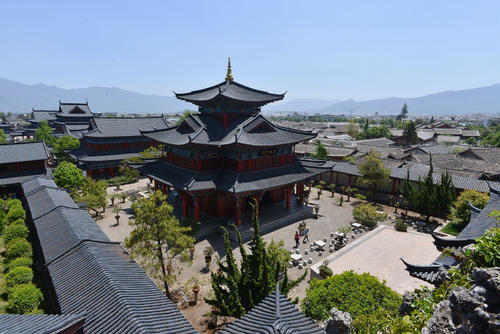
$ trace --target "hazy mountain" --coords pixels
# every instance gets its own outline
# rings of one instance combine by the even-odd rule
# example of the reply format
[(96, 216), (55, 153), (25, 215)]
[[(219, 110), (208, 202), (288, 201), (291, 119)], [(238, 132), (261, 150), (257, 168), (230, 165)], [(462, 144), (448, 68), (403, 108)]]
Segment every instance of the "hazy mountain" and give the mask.
[[(28, 85), (0, 78), (0, 111), (18, 113), (30, 113), (32, 108), (47, 109), (57, 108), (59, 100), (73, 102), (88, 101), (92, 111), (100, 113), (105, 112), (128, 113), (173, 113), (180, 112), (186, 109), (197, 109), (194, 105), (177, 100), (174, 96), (146, 95), (118, 88), (94, 87), (78, 89), (66, 89), (42, 84)], [(396, 97), (364, 101), (347, 100), (343, 101), (322, 99), (295, 99), (282, 103), (276, 103), (265, 106), (263, 110), (267, 112), (300, 112), (330, 114), (373, 114), (377, 112), (381, 114), (398, 114), (404, 102), (408, 104), (410, 114), (447, 114), (486, 113), (495, 114), (500, 113), (500, 83), (491, 86), (457, 91), (448, 91), (415, 98), (402, 98)]]
[(278, 103), (274, 103), (266, 106), (262, 109), (266, 112), (273, 112), (277, 111), (288, 112), (301, 112), (307, 110), (317, 109), (324, 108), (339, 101), (340, 100), (322, 99), (315, 99), (302, 98), (298, 99), (294, 99), (286, 102)]
[(483, 113), (496, 114), (500, 113), (500, 84), (495, 84), (490, 86), (464, 90), (442, 92), (414, 98), (403, 98), (395, 97), (357, 102), (353, 100), (342, 101), (323, 108), (309, 108), (308, 110), (313, 113), (330, 114), (373, 114), (377, 112), (380, 114), (398, 114), (406, 101), (410, 114), (425, 114), (429, 115), (444, 114), (456, 114)]
[(50, 86), (42, 84), (28, 85), (0, 78), (0, 111), (18, 113), (24, 113), (31, 112), (32, 108), (39, 109), (57, 109), (59, 100), (70, 102), (80, 102), (89, 101), (90, 108), (94, 112), (100, 113), (105, 112), (128, 113), (173, 113), (180, 112), (188, 108), (193, 110), (197, 107), (179, 100), (172, 96), (146, 95), (117, 88), (94, 87), (78, 89), (64, 89), (54, 86)]

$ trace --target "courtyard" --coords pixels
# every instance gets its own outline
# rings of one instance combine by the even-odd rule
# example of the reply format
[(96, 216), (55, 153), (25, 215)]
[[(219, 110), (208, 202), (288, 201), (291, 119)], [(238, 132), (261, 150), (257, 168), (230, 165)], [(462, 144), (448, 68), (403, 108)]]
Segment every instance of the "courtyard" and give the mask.
[[(301, 221), (291, 222), (287, 225), (274, 229), (262, 236), (266, 242), (283, 240), (285, 248), (303, 256), (301, 263), (310, 259), (309, 263), (299, 270), (299, 266), (291, 266), (288, 271), (289, 279), (296, 279), (314, 264), (320, 264), (325, 260), (329, 260), (329, 264), (335, 275), (349, 269), (360, 273), (367, 272), (387, 282), (389, 286), (399, 293), (416, 288), (427, 283), (410, 277), (399, 258), (402, 257), (413, 263), (431, 263), (439, 253), (434, 246), (430, 235), (411, 231), (404, 233), (395, 231), (392, 224), (394, 219), (393, 209), (383, 206), (389, 218), (380, 224), (384, 227), (372, 231), (355, 234), (351, 233), (348, 245), (338, 251), (330, 252), (325, 248), (325, 252), (311, 251), (309, 243), (328, 238), (340, 228), (349, 226), (353, 222), (352, 210), (357, 201), (351, 198), (350, 202), (344, 201), (341, 207), (336, 200), (339, 194), (332, 198), (330, 191), (324, 191), (318, 201), (317, 189), (312, 188), (308, 204), (320, 206), (318, 218), (312, 217), (304, 220), (309, 230), (309, 241), (305, 242), (301, 238), (299, 247), (295, 248), (294, 235)], [(217, 268), (215, 259), (211, 263), (207, 271), (203, 250), (210, 245), (215, 251), (215, 255), (223, 259), (225, 255), (222, 237), (218, 232), (196, 242), (192, 264), (176, 262), (175, 268), (180, 269), (176, 282), (170, 289), (190, 301), (194, 297), (190, 287), (195, 279), (201, 287), (198, 305), (193, 306), (181, 298), (178, 304), (182, 312), (200, 332), (204, 331), (205, 316), (210, 310), (210, 306), (202, 300), (210, 294), (210, 271)], [(131, 201), (128, 197), (123, 204), (120, 198), (114, 203), (122, 207), (118, 226), (110, 205), (97, 223), (111, 240), (121, 242), (128, 236), (132, 229), (128, 222), (132, 216)], [(146, 195), (149, 180), (143, 178), (136, 183), (122, 186), (118, 192), (114, 187), (108, 187), (108, 193), (137, 192)], [(288, 294), (291, 299), (304, 299), (310, 278), (309, 272), (303, 281)], [(235, 241), (231, 242), (237, 262), (241, 258)], [(286, 211), (279, 205), (273, 209)], [(248, 241), (245, 245), (249, 248)]]

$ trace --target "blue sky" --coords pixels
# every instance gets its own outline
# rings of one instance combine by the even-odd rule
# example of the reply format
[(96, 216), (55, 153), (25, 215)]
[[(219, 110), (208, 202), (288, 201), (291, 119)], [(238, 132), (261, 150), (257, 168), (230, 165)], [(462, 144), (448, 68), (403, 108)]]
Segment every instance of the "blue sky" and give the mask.
[(288, 91), (287, 98), (368, 99), (393, 96), (412, 97), (440, 91), (478, 87), (500, 82), (500, 1), (387, 1), (146, 1), (39, 1), (3, 0), (0, 5), (0, 77), (31, 84), (44, 83), (65, 88), (78, 88), (92, 86), (113, 86), (149, 94), (170, 95), (172, 90), (179, 92), (202, 88), (224, 80), (227, 57), (231, 56), (235, 80), (246, 85), (275, 92)]

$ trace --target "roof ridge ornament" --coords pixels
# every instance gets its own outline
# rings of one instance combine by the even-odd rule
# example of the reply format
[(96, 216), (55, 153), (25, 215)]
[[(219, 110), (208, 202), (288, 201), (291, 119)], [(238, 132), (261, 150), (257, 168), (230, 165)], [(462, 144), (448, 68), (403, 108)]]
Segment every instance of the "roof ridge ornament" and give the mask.
[(233, 80), (231, 65), (230, 57), (228, 57), (227, 74), (225, 80), (229, 82), (232, 82)]

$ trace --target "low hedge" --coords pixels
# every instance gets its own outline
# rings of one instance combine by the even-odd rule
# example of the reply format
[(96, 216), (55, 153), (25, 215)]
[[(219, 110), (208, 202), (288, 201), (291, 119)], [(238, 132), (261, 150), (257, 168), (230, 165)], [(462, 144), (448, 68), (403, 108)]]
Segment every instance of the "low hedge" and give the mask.
[(30, 268), (26, 266), (17, 266), (19, 267), (12, 268), (5, 276), (6, 283), (8, 288), (11, 288), (17, 285), (22, 284), (31, 283), (31, 282), (33, 278), (33, 270)]
[(15, 224), (14, 225), (10, 225), (5, 228), (3, 235), (6, 244), (7, 244), (14, 239), (19, 238), (27, 238), (28, 234), (28, 229), (25, 225)]
[(6, 271), (9, 271), (16, 267), (22, 266), (31, 267), (33, 264), (33, 260), (32, 258), (24, 257), (18, 257), (9, 262), (5, 267)]
[(32, 258), (32, 247), (30, 243), (25, 239), (21, 238), (17, 238), (12, 240), (7, 244), (5, 253), (5, 257), (8, 262), (20, 257), (25, 257)]
[(1, 208), (0, 210), (0, 235), (2, 234), (5, 226), (6, 220), (6, 216), (3, 210)]
[(22, 208), (22, 204), (20, 200), (18, 199), (8, 199), (5, 203), (5, 207), (8, 212), (11, 208), (12, 208), (17, 206)]
[(29, 283), (30, 284), (23, 284), (15, 286), (10, 293), (8, 297), (7, 312), (15, 314), (23, 314), (31, 312), (35, 310), (40, 304), (43, 299), (42, 292), (33, 284)]
[(14, 221), (9, 223), (9, 225), (24, 225), (25, 227), (26, 223), (25, 225), (25, 220), (21, 218), (18, 219)]
[(11, 223), (19, 219), (23, 219), (23, 221), (26, 217), (26, 213), (24, 209), (22, 207), (18, 206), (15, 206), (10, 209), (9, 210), (6, 217), (8, 223)]

